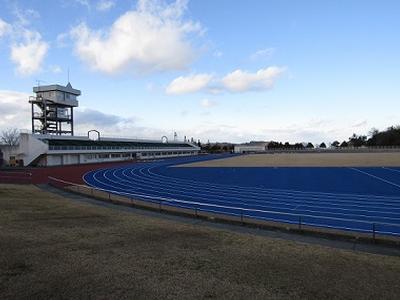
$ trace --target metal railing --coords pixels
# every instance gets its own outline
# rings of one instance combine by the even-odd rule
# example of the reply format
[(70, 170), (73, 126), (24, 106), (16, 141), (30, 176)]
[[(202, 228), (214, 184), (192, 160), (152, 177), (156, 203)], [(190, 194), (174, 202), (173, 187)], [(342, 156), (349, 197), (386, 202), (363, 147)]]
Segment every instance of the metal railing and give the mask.
[(352, 153), (367, 152), (365, 153), (374, 152), (400, 152), (400, 146), (369, 146), (355, 147), (350, 146), (346, 147), (339, 147), (333, 148), (335, 147), (323, 148), (274, 148), (266, 149), (265, 152), (270, 153), (279, 153), (296, 152), (305, 153), (303, 152), (310, 153)]
[(255, 209), (191, 201), (187, 201), (169, 198), (149, 196), (148, 195), (111, 191), (73, 183), (52, 177), (49, 177), (49, 184), (55, 187), (104, 200), (122, 204), (136, 206), (174, 213), (181, 213), (197, 217), (202, 217), (213, 218), (225, 221), (236, 222), (242, 224), (283, 228), (331, 233), (335, 234), (339, 233), (342, 234), (346, 233), (356, 237), (357, 233), (375, 240), (377, 236), (384, 237), (400, 238), (400, 224), (376, 222), (358, 220), (335, 217), (318, 216), (306, 214), (301, 214)]

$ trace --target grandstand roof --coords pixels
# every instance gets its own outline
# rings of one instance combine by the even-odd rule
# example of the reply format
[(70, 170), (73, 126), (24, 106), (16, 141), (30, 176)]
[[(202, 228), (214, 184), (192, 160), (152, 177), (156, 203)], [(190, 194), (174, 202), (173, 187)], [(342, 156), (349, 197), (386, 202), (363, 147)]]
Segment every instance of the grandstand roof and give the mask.
[(49, 144), (49, 146), (87, 146), (110, 147), (154, 147), (167, 148), (188, 147), (194, 147), (193, 145), (186, 143), (171, 143), (153, 142), (131, 141), (127, 141), (93, 140), (71, 139), (57, 139), (51, 138), (53, 139), (43, 139), (41, 140)]

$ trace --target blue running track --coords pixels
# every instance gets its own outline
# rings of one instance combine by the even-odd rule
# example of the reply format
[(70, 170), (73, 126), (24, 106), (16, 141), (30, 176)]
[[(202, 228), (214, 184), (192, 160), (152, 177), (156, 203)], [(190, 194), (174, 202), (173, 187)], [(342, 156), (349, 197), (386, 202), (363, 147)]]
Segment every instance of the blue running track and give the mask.
[(374, 229), (376, 233), (400, 236), (400, 168), (292, 168), (288, 167), (280, 168), (230, 168), (189, 167), (179, 168), (174, 165), (209, 159), (222, 158), (221, 154), (207, 157), (193, 157), (170, 159), (92, 171), (84, 175), (85, 182), (91, 186), (117, 194), (125, 195), (152, 202), (162, 202), (166, 205), (196, 209), (205, 211), (265, 220), (296, 224), (300, 221), (306, 225), (371, 233)]

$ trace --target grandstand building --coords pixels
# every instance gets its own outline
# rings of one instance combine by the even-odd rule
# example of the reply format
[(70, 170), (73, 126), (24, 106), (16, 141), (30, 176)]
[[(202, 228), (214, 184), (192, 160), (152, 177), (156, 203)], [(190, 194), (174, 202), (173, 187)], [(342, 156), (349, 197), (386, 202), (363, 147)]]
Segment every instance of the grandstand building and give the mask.
[(104, 162), (119, 161), (137, 159), (149, 159), (195, 155), (201, 150), (196, 146), (189, 143), (177, 142), (166, 142), (147, 140), (104, 138), (97, 140), (92, 140), (87, 137), (71, 136), (61, 136), (21, 133), (20, 142), (16, 159), (20, 165), (29, 166), (50, 166)]
[(32, 133), (21, 133), (19, 145), (11, 151), (3, 151), (3, 159), (5, 164), (23, 166), (52, 166), (93, 163), (119, 161), (139, 159), (155, 159), (182, 156), (198, 155), (200, 148), (189, 142), (169, 141), (164, 137), (158, 141), (150, 140), (101, 137), (97, 130), (91, 130), (98, 134), (96, 139), (92, 139), (88, 136), (74, 136), (74, 129), (73, 108), (78, 106), (77, 96), (82, 92), (73, 89), (69, 82), (65, 87), (58, 85), (41, 86), (32, 89), (36, 93), (36, 97), (30, 97), (32, 116)]

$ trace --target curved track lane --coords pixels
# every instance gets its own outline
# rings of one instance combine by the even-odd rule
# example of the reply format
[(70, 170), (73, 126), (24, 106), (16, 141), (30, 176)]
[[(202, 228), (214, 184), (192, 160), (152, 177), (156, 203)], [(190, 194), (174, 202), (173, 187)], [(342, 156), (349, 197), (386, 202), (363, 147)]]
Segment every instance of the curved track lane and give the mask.
[(321, 227), (333, 228), (363, 232), (371, 232), (374, 225), (377, 233), (396, 235), (400, 235), (400, 196), (382, 196), (336, 193), (311, 192), (243, 186), (221, 184), (217, 182), (212, 183), (163, 175), (165, 169), (179, 163), (190, 162), (205, 159), (199, 158), (174, 159), (147, 163), (140, 163), (128, 166), (97, 170), (85, 174), (84, 179), (88, 185), (114, 193), (121, 194), (152, 202), (162, 202), (167, 205), (232, 215), (296, 224), (301, 219), (302, 224)]

